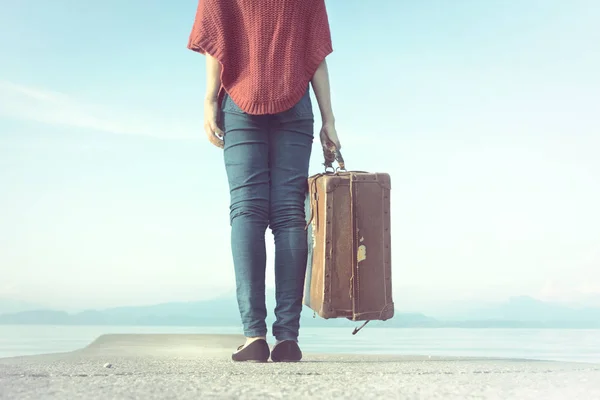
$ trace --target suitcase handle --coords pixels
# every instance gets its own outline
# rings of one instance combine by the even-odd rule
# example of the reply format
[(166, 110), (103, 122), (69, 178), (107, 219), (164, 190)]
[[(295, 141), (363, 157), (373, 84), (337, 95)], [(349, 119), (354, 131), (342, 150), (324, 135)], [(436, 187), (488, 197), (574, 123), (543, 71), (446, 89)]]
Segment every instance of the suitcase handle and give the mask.
[[(340, 150), (334, 147), (333, 149), (324, 150), (324, 161), (323, 165), (325, 166), (325, 172), (328, 172), (331, 168), (331, 172), (336, 172), (339, 170), (346, 171), (345, 162), (341, 153)], [(338, 169), (333, 167), (333, 162), (336, 161), (338, 165)]]

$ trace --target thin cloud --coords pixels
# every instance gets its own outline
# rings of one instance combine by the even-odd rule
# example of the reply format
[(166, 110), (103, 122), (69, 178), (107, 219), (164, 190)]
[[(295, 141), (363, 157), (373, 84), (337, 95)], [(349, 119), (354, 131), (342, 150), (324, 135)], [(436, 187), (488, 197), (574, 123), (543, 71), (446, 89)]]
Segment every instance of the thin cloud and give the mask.
[(92, 130), (116, 134), (142, 135), (160, 138), (192, 138), (197, 136), (201, 127), (190, 122), (187, 126), (157, 117), (151, 113), (137, 113), (130, 110), (124, 111), (96, 105), (63, 93), (21, 85), (6, 81), (0, 81), (0, 115), (11, 118)]

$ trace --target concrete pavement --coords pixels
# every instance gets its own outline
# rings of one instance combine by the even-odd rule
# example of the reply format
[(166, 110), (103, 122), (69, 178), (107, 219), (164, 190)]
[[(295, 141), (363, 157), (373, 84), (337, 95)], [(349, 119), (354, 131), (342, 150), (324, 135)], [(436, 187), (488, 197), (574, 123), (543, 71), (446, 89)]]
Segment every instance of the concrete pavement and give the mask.
[(231, 351), (244, 340), (241, 336), (231, 335), (104, 335), (84, 349), (69, 353), (0, 359), (0, 398), (5, 399), (218, 399), (304, 399), (308, 398), (331, 399), (343, 398), (442, 399), (600, 399), (600, 365), (526, 360), (424, 357), (305, 354), (304, 362), (292, 364), (239, 364), (230, 361)]

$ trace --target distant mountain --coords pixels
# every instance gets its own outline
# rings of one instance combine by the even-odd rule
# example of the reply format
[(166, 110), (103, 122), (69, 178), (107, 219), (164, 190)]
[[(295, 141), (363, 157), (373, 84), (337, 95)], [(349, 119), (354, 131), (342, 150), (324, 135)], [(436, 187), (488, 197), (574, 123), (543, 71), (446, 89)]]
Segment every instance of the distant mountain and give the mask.
[[(89, 310), (73, 314), (52, 310), (43, 310), (29, 311), (0, 315), (0, 324), (12, 324), (16, 325), (27, 324), (89, 325), (172, 326), (240, 326), (239, 316), (235, 299), (222, 298), (203, 302), (175, 303), (169, 303), (139, 307), (124, 307), (101, 310)], [(302, 326), (325, 327), (355, 327), (358, 323), (343, 318), (326, 320), (317, 316), (309, 309), (305, 307), (301, 319)], [(420, 314), (398, 314), (391, 320), (385, 322), (385, 326), (435, 326), (439, 322)], [(273, 321), (272, 312), (267, 322), (270, 326)], [(375, 324), (380, 322), (371, 322)]]
[[(46, 324), (69, 325), (190, 326), (240, 326), (236, 299), (230, 296), (200, 302), (168, 303), (137, 307), (122, 307), (103, 310), (90, 310), (73, 314), (50, 310), (34, 310), (0, 315), (0, 324)], [(417, 313), (398, 313), (389, 321), (372, 321), (369, 326), (377, 327), (399, 327), (442, 328), (446, 327), (465, 328), (600, 328), (600, 309), (584, 308), (579, 309), (543, 302), (527, 297), (516, 297), (506, 303), (477, 310), (459, 320), (449, 321), (442, 321)], [(343, 318), (326, 320), (314, 315), (313, 311), (305, 307), (301, 320), (301, 325), (307, 327), (354, 327), (360, 324)], [(267, 308), (273, 310), (273, 296), (267, 296)], [(269, 326), (274, 321), (270, 312)]]
[[(122, 307), (99, 310), (88, 310), (74, 314), (53, 310), (34, 310), (0, 315), (0, 324), (49, 324), (72, 325), (125, 325), (146, 326), (150, 325), (159, 326), (239, 326), (240, 322), (236, 299), (232, 296), (227, 296), (204, 301), (194, 302), (175, 302), (144, 306)], [(313, 317), (314, 313), (305, 306), (301, 319), (302, 326), (340, 327), (355, 327), (358, 323), (343, 318), (326, 320), (317, 316)], [(398, 327), (411, 326), (436, 326), (438, 321), (420, 314), (405, 314), (397, 313), (393, 319), (385, 322), (383, 326), (394, 326)], [(274, 293), (267, 293), (267, 306), (270, 311), (274, 309)], [(273, 320), (271, 311), (267, 324), (272, 324)], [(373, 325), (380, 322), (372, 322)]]

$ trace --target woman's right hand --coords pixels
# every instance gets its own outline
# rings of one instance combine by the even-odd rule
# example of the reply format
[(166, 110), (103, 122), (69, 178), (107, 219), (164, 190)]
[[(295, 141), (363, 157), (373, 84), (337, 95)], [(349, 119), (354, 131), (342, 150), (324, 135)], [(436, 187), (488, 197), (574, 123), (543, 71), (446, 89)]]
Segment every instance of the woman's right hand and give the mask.
[(207, 136), (210, 142), (214, 145), (220, 148), (224, 148), (224, 140), (223, 142), (224, 133), (219, 127), (217, 122), (218, 120), (218, 114), (219, 108), (217, 99), (206, 99), (204, 103), (204, 129)]
[(334, 122), (325, 122), (322, 127), (320, 133), (320, 139), (323, 150), (326, 151), (341, 150), (341, 144), (339, 140), (335, 126)]

